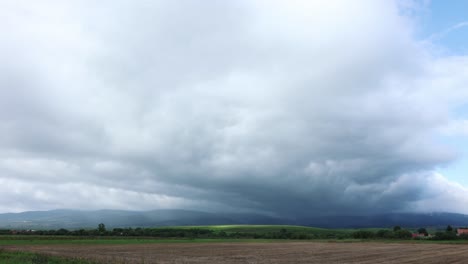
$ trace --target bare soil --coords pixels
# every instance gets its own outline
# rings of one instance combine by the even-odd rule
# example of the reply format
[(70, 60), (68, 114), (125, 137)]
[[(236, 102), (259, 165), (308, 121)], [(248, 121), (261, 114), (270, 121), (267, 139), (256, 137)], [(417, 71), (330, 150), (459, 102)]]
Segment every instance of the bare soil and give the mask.
[(58, 256), (76, 257), (99, 261), (103, 263), (158, 263), (162, 264), (169, 263), (247, 263), (251, 264), (264, 263), (373, 263), (384, 264), (395, 263), (468, 263), (468, 245), (428, 244), (394, 243), (379, 243), (375, 242), (357, 243), (310, 242), (276, 242), (272, 243), (196, 243), (162, 244), (107, 245), (51, 245), (29, 246), (7, 246), (6, 249), (42, 253)]

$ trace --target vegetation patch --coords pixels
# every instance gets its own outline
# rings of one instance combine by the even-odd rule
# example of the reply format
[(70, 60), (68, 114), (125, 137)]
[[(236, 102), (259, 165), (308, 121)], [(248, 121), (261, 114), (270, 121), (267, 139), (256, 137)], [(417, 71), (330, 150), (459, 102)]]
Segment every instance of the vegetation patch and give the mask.
[(434, 229), (429, 231), (425, 228), (413, 229), (404, 229), (398, 226), (384, 229), (371, 228), (361, 229), (327, 229), (301, 226), (281, 225), (223, 225), (201, 226), (182, 226), (147, 228), (115, 228), (108, 230), (103, 223), (95, 229), (89, 229), (69, 230), (65, 229), (53, 230), (15, 230), (6, 235), (0, 235), (0, 245), (25, 245), (58, 244), (129, 244), (162, 243), (209, 242), (223, 242), (260, 241), (267, 242), (271, 240), (335, 240), (339, 241), (344, 240), (354, 241), (359, 240), (432, 240), (436, 241), (457, 240), (468, 240), (468, 234), (458, 234), (456, 229), (448, 226), (446, 230)]
[(5, 264), (95, 264), (95, 262), (90, 262), (90, 261), (78, 258), (73, 258), (55, 257), (42, 254), (38, 254), (26, 252), (21, 252), (0, 250), (0, 263)]

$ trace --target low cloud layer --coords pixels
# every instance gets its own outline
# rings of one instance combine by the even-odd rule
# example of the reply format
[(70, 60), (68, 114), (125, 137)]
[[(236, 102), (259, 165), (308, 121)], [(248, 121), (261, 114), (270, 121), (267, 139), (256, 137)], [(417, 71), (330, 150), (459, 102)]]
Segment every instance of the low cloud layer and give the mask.
[(468, 189), (435, 172), (436, 168), (447, 165), (456, 158), (456, 152), (441, 143), (444, 132), (467, 121), (453, 118), (453, 110), (468, 101), (468, 58), (436, 55), (437, 46), (413, 37), (417, 23), (408, 15), (415, 6), (389, 1), (327, 1), (323, 3), (307, 1), (121, 1), (41, 1), (7, 1), (0, 3), (0, 61), (0, 182), (2, 186), (0, 212), (60, 208), (96, 209), (101, 208), (137, 209), (185, 208), (209, 211), (251, 211), (299, 217), (321, 214), (362, 214), (395, 211), (444, 211), (468, 213)]

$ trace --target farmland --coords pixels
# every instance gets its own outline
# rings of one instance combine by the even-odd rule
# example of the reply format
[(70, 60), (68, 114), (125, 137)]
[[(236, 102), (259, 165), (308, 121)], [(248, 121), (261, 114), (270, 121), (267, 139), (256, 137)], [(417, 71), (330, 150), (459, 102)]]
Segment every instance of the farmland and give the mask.
[[(454, 240), (448, 241), (401, 239), (394, 238), (354, 239), (353, 234), (364, 231), (377, 233), (378, 229), (357, 230), (353, 229), (325, 229), (299, 226), (245, 225), (229, 225), (225, 226), (179, 226), (148, 229), (132, 229), (132, 235), (128, 236), (109, 231), (100, 236), (58, 235), (39, 235), (32, 233), (28, 235), (0, 235), (0, 263), (33, 263), (32, 259), (48, 258), (48, 263), (206, 263), (374, 263), (437, 263), (448, 260), (452, 263), (462, 263), (462, 257), (468, 255), (467, 240)], [(149, 232), (155, 236), (138, 236), (138, 232)], [(31, 259), (31, 261), (13, 261), (16, 259)], [(307, 239), (296, 239), (304, 236)], [(9, 258), (12, 262), (5, 262)], [(390, 229), (384, 229), (391, 233)]]
[(163, 243), (116, 245), (51, 245), (7, 246), (8, 250), (35, 252), (48, 255), (74, 258), (81, 257), (100, 263), (242, 263), (465, 263), (465, 258), (468, 253), (468, 248), (464, 245), (429, 244), (425, 243), (384, 243), (376, 242), (354, 243), (318, 242), (282, 242), (258, 243), (220, 242), (218, 243)]
[(418, 239), (443, 241), (441, 240), (464, 240), (468, 241), (468, 235), (463, 235), (457, 236), (457, 231), (451, 227), (449, 230), (438, 228), (433, 228), (403, 229), (398, 226), (391, 228), (340, 229), (328, 229), (302, 226), (280, 225), (224, 225), (202, 226), (181, 226), (146, 228), (133, 228), (129, 227), (125, 228), (120, 228), (106, 229), (104, 224), (100, 223), (101, 227), (97, 229), (84, 229), (68, 230), (63, 228), (56, 230), (0, 230), (0, 245), (6, 243), (11, 243), (7, 240), (18, 240), (17, 243), (21, 243), (27, 240), (42, 240), (47, 243), (54, 243), (46, 240), (59, 240), (64, 243), (73, 242), (83, 242), (83, 240), (93, 240), (89, 243), (99, 243), (103, 240), (113, 240), (111, 242), (130, 239), (132, 243), (136, 240), (145, 239), (170, 239), (170, 241), (176, 240), (231, 239), (280, 239), (295, 240), (366, 239), (393, 240), (410, 239), (414, 236)]

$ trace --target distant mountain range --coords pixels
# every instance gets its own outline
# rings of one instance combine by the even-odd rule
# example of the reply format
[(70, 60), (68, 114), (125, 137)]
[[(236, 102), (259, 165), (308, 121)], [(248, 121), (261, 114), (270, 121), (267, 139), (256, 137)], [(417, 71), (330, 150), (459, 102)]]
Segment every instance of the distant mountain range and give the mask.
[(282, 224), (283, 220), (279, 219), (257, 214), (218, 214), (203, 212), (186, 210), (164, 209), (163, 210), (141, 211), (107, 210), (87, 211), (71, 210), (31, 211), (19, 213), (8, 213), (0, 214), (0, 228), (7, 229), (53, 229), (64, 228), (68, 229), (87, 228), (96, 228), (99, 223), (103, 223), (108, 227), (144, 227), (167, 226), (200, 225), (235, 224)]
[(299, 222), (303, 225), (307, 225), (325, 228), (355, 228), (378, 227), (390, 227), (397, 226), (418, 228), (419, 227), (445, 227), (449, 225), (456, 227), (468, 226), (468, 215), (449, 213), (389, 213), (387, 214), (383, 214), (363, 216), (339, 216), (317, 217), (307, 219), (303, 219)]
[(8, 213), (0, 214), (0, 229), (55, 229), (64, 228), (68, 229), (89, 228), (96, 228), (99, 223), (104, 223), (108, 228), (119, 227), (146, 227), (169, 226), (198, 225), (256, 224), (286, 224), (310, 226), (326, 228), (353, 228), (376, 227), (391, 227), (397, 225), (404, 227), (444, 227), (448, 225), (457, 226), (468, 226), (468, 215), (449, 213), (428, 213), (420, 214), (398, 213), (363, 216), (341, 216), (315, 217), (296, 219), (271, 217), (259, 214), (242, 214), (238, 213), (220, 214), (186, 210), (166, 210), (138, 211), (110, 210), (87, 211), (71, 210), (33, 211), (18, 213)]

